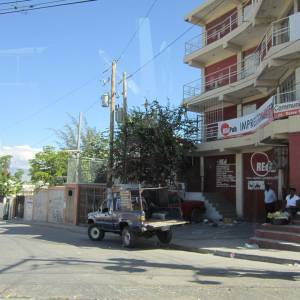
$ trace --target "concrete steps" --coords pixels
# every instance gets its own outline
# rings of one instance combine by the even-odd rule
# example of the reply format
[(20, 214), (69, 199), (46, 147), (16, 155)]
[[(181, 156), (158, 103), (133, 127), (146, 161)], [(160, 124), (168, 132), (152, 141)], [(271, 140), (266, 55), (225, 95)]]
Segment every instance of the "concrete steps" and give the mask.
[(300, 225), (293, 223), (295, 224), (289, 225), (281, 225), (263, 224), (260, 228), (255, 231), (255, 236), (250, 239), (250, 243), (256, 244), (261, 248), (267, 248), (274, 249), (300, 252)]

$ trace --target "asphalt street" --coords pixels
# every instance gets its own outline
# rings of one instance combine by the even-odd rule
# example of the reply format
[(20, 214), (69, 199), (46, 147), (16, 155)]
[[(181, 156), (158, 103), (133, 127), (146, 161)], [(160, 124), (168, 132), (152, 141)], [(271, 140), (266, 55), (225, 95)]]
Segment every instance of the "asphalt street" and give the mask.
[(0, 222), (0, 298), (9, 299), (149, 299), (153, 300), (162, 299), (223, 299), (300, 299), (300, 267), (262, 263), (166, 249), (159, 248), (155, 239), (140, 241), (135, 250), (128, 250), (121, 247), (120, 236), (107, 235), (103, 242), (93, 242), (89, 240), (85, 232), (42, 226)]

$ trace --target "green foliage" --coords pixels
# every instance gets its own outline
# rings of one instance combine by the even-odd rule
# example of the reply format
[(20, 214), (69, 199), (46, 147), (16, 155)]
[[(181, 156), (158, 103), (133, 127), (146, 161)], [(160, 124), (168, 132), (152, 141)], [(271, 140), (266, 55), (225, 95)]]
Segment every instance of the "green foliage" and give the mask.
[(23, 171), (21, 170), (17, 170), (13, 176), (9, 172), (9, 168), (11, 160), (12, 157), (8, 155), (5, 156), (1, 156), (0, 159), (0, 196), (6, 197), (7, 196), (11, 195), (15, 195), (21, 191), (22, 187), (22, 181)]
[(47, 184), (51, 185), (55, 185), (60, 183), (62, 183), (58, 181), (63, 177), (67, 176), (67, 169), (69, 153), (62, 151), (56, 151), (54, 147), (46, 146), (42, 151), (36, 154), (34, 159), (30, 160), (30, 171), (31, 181), (34, 183), (43, 185)]
[[(174, 180), (175, 174), (182, 173), (187, 166), (186, 154), (194, 149), (193, 143), (190, 137), (195, 133), (196, 129), (194, 123), (188, 120), (186, 116), (186, 111), (184, 107), (172, 108), (168, 105), (164, 107), (160, 105), (156, 100), (143, 111), (137, 108), (131, 111), (126, 122), (127, 126), (123, 124), (119, 133), (116, 138), (115, 149), (115, 176), (119, 177), (124, 182), (133, 181), (144, 182), (152, 184), (164, 184), (168, 181)], [(127, 139), (126, 156), (123, 151), (127, 135)]]
[[(108, 138), (104, 136), (104, 134), (98, 131), (94, 128), (88, 126), (87, 122), (84, 118), (81, 134), (81, 156), (83, 157), (103, 159), (107, 159), (108, 155)], [(58, 139), (58, 143), (59, 147), (63, 150), (73, 150), (77, 149), (77, 139), (79, 124), (78, 120), (74, 116), (70, 116), (70, 122), (64, 125), (63, 129), (59, 130), (55, 130)]]

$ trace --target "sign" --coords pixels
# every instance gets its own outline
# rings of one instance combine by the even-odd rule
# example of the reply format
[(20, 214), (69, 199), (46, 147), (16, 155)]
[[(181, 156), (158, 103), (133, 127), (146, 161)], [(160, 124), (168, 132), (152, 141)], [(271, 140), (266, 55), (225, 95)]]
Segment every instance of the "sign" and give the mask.
[(217, 159), (216, 170), (216, 187), (219, 188), (235, 188), (236, 186), (235, 166), (236, 165), (232, 163), (228, 163), (228, 159), (219, 159), (218, 161)]
[(264, 177), (268, 175), (272, 170), (273, 168), (272, 163), (269, 159), (268, 155), (266, 153), (262, 152), (257, 152), (252, 154), (250, 162), (251, 164), (251, 168), (254, 174), (259, 177)]
[(225, 121), (218, 122), (218, 139), (229, 138), (243, 135), (251, 133), (260, 127), (264, 126), (273, 120), (273, 98), (271, 98), (263, 104), (258, 110), (253, 113), (247, 115), (239, 118), (232, 119)]
[(248, 183), (248, 190), (263, 190), (265, 189), (265, 185), (264, 181), (253, 180), (249, 180)]
[(289, 102), (285, 103), (277, 104), (274, 105), (274, 119), (278, 119), (286, 117), (300, 114), (300, 101), (292, 101), (294, 102)]

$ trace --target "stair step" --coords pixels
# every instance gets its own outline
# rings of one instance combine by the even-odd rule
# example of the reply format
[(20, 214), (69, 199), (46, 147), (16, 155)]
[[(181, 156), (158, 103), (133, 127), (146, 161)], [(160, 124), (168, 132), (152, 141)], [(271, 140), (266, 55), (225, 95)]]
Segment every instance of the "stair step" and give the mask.
[(298, 243), (294, 243), (278, 240), (269, 239), (265, 238), (254, 237), (250, 239), (250, 243), (255, 244), (256, 244), (261, 248), (273, 249), (282, 250), (293, 251), (300, 252), (300, 244)]
[(300, 234), (300, 226), (296, 225), (277, 225), (267, 224), (263, 224), (260, 229), (267, 230), (271, 230), (285, 232), (291, 232)]
[(290, 232), (286, 232), (270, 230), (263, 230), (259, 229), (255, 231), (255, 235), (256, 237), (269, 239), (280, 240), (295, 243), (299, 243), (300, 245), (300, 234), (298, 234)]

